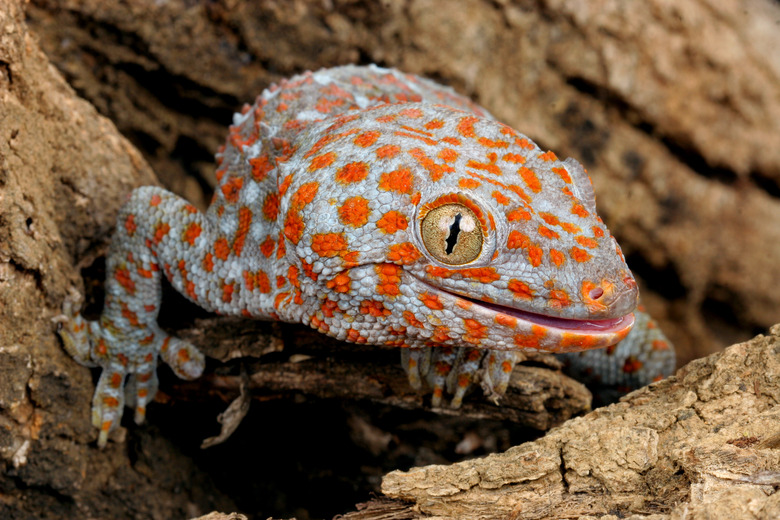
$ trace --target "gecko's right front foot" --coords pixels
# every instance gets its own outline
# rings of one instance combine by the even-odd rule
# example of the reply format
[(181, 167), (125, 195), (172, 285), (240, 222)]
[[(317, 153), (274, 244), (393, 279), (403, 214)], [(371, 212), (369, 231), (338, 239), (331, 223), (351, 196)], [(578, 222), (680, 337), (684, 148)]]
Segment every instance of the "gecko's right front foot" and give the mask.
[(99, 321), (90, 321), (83, 318), (73, 300), (67, 300), (63, 306), (63, 315), (57, 319), (61, 324), (59, 331), (65, 350), (80, 364), (90, 367), (101, 366), (102, 370), (93, 398), (92, 409), (92, 424), (99, 429), (98, 445), (101, 449), (106, 445), (109, 433), (116, 428), (121, 419), (125, 402), (135, 409), (135, 421), (138, 425), (144, 421), (147, 403), (151, 401), (156, 393), (158, 384), (156, 370), (158, 354), (169, 365), (177, 376), (183, 379), (195, 379), (202, 373), (205, 363), (203, 354), (189, 343), (167, 334), (154, 325), (139, 326), (137, 320), (130, 319), (120, 327), (106, 319)]

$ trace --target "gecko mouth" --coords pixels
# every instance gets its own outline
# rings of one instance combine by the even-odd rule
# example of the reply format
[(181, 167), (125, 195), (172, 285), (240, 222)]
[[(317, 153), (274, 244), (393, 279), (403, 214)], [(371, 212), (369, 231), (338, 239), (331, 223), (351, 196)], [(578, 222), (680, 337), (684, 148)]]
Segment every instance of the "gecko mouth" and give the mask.
[(592, 319), (577, 319), (549, 316), (476, 299), (438, 287), (417, 278), (423, 284), (448, 298), (457, 299), (453, 303), (457, 304), (457, 300), (464, 300), (468, 302), (474, 307), (490, 315), (492, 320), (501, 315), (507, 316), (534, 326), (542, 327), (546, 330), (561, 333), (569, 333), (579, 336), (601, 337), (602, 339), (615, 338), (611, 343), (606, 343), (599, 346), (605, 346), (616, 342), (625, 337), (634, 325), (635, 318), (633, 313), (614, 318), (600, 320)]
[(514, 308), (491, 303), (444, 291), (451, 295), (468, 301), (477, 306), (491, 310), (495, 313), (499, 313), (523, 320), (530, 323), (552, 329), (557, 329), (565, 331), (575, 331), (580, 333), (603, 334), (613, 334), (625, 331), (634, 325), (634, 313), (615, 318), (600, 320), (585, 320), (555, 317), (529, 312)]

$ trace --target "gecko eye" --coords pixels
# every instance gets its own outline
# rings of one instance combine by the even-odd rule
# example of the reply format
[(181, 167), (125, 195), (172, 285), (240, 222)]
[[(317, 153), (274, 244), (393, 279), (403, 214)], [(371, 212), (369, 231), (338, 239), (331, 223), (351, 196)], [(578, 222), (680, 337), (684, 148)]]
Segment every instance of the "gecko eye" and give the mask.
[(425, 216), (421, 225), (421, 232), (422, 240), (427, 250), (434, 258), (448, 265), (462, 265), (473, 261), (479, 257), (483, 246), (483, 234), (480, 221), (471, 209), (461, 204), (453, 203), (437, 207), (429, 211)]

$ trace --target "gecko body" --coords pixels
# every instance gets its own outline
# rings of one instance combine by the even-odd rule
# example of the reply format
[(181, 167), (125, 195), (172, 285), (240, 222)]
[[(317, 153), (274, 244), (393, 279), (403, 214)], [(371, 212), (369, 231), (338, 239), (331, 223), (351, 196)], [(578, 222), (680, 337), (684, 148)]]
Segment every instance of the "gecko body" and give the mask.
[[(574, 352), (615, 345), (631, 331), (639, 291), (617, 244), (597, 214), (592, 186), (584, 168), (573, 159), (560, 160), (551, 152), (542, 151), (527, 137), (493, 119), (487, 111), (449, 89), (421, 78), (378, 67), (345, 66), (297, 76), (269, 88), (235, 117), (225, 146), (217, 154), (219, 186), (205, 215), (176, 195), (154, 186), (136, 189), (120, 213), (108, 256), (105, 308), (99, 321), (89, 322), (71, 308), (61, 334), (66, 348), (80, 363), (103, 368), (93, 402), (93, 422), (100, 430), (101, 447), (121, 417), (127, 393), (140, 423), (157, 388), (156, 367), (158, 355), (182, 378), (198, 377), (204, 366), (203, 355), (189, 343), (163, 333), (156, 323), (160, 300), (160, 276), (166, 276), (177, 290), (205, 309), (223, 314), (302, 323), (344, 341), (398, 346), (412, 386), (431, 385), (435, 406), (449, 389), (456, 407), (480, 366), (487, 393), (503, 394), (518, 352), (531, 349), (555, 352)], [(650, 357), (670, 349), (656, 342)]]

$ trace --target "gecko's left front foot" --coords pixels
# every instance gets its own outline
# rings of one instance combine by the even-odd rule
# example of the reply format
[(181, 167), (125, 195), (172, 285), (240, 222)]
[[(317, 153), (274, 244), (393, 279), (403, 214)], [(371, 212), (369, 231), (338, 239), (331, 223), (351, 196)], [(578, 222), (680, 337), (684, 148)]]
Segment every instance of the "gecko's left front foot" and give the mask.
[(424, 380), (432, 390), (431, 404), (436, 407), (441, 406), (445, 391), (453, 396), (449, 404), (451, 408), (459, 408), (466, 392), (475, 379), (478, 371), (482, 368), (482, 387), (486, 396), (494, 400), (503, 396), (506, 391), (514, 366), (518, 358), (518, 353), (514, 351), (486, 350), (473, 348), (433, 347), (424, 348), (407, 348), (402, 350), (402, 365), (407, 374), (411, 386), (416, 389), (421, 389)]
[(156, 370), (158, 354), (169, 365), (177, 376), (184, 379), (195, 379), (202, 373), (205, 363), (203, 354), (189, 343), (167, 334), (155, 326), (137, 326), (131, 329), (116, 327), (107, 320), (89, 321), (82, 317), (74, 300), (70, 299), (63, 304), (63, 315), (56, 319), (61, 325), (58, 331), (66, 351), (80, 364), (90, 367), (102, 366), (100, 378), (95, 390), (92, 406), (92, 424), (100, 430), (97, 446), (102, 448), (106, 445), (109, 433), (116, 428), (121, 419), (125, 402), (135, 410), (135, 421), (138, 425), (145, 420), (146, 406), (155, 396), (158, 384)]

